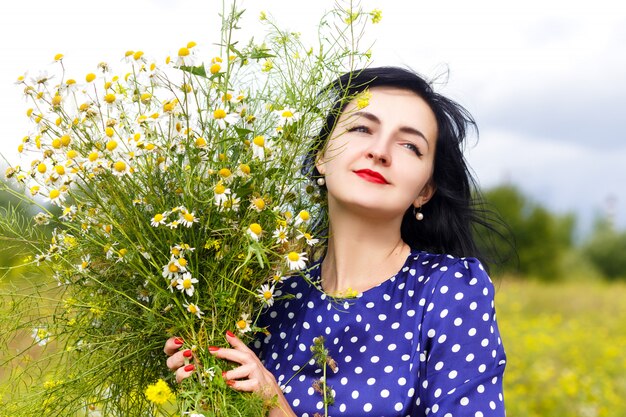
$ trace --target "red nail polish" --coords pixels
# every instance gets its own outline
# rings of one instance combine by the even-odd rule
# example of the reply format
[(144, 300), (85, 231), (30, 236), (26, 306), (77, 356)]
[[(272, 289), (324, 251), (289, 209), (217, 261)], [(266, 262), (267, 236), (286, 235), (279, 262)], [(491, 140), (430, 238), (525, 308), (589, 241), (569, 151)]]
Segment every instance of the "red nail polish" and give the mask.
[(227, 332), (226, 330), (226, 335), (230, 337), (235, 337), (235, 336), (229, 329)]
[(208, 349), (210, 352), (215, 352), (219, 350), (221, 348), (214, 346), (209, 346)]
[(186, 372), (190, 372), (194, 370), (195, 369), (195, 365), (193, 364), (189, 364), (184, 367), (184, 371)]
[(222, 378), (225, 379), (226, 379), (226, 371), (223, 371), (222, 374)]
[(237, 381), (231, 380), (227, 380), (225, 383), (229, 386), (231, 386), (232, 387), (235, 383)]
[(184, 351), (183, 354), (184, 357), (188, 358), (192, 357), (192, 351), (189, 349), (188, 349)]
[(184, 340), (181, 338), (178, 337), (174, 339), (174, 343), (178, 345), (182, 345), (184, 344)]

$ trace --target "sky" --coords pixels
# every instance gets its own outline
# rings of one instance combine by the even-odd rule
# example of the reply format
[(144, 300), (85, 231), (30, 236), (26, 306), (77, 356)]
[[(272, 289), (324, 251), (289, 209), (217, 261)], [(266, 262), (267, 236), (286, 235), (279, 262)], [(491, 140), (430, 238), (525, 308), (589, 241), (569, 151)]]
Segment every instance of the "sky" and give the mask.
[[(626, 229), (626, 135), (622, 126), (626, 121), (626, 6), (615, 0), (528, 0), (516, 3), (499, 0), (362, 0), (361, 5), (365, 10), (382, 9), (382, 22), (369, 26), (362, 45), (372, 45), (374, 65), (397, 65), (410, 68), (435, 81), (436, 89), (465, 106), (477, 120), (480, 134), (467, 150), (467, 157), (482, 187), (489, 188), (505, 183), (515, 185), (533, 201), (559, 214), (576, 214), (579, 235), (586, 235), (597, 217), (611, 215), (617, 228)], [(15, 80), (26, 72), (32, 76), (50, 67), (55, 54), (62, 52), (68, 75), (90, 73), (100, 61), (119, 62), (126, 50), (141, 50), (154, 57), (167, 56), (191, 40), (207, 46), (218, 40), (221, 0), (112, 0), (88, 3), (77, 0), (31, 0), (27, 2), (4, 2), (0, 9), (0, 126), (0, 153), (13, 162), (17, 157), (16, 147), (29, 128), (24, 112), (28, 106)], [(285, 29), (312, 36), (323, 13), (333, 7), (334, 0), (301, 1), (297, 0), (243, 1), (245, 31), (259, 38), (264, 34), (257, 17), (263, 9)]]

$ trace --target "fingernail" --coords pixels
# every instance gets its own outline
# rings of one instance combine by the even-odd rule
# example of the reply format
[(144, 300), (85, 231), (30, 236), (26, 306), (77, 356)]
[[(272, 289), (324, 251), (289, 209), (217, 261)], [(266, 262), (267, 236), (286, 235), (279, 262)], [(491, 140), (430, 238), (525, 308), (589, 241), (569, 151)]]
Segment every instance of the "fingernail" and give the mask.
[(222, 374), (222, 378), (225, 379), (226, 379), (226, 371), (223, 371)]
[(209, 346), (208, 349), (210, 352), (215, 352), (219, 350), (221, 348), (214, 346)]
[(227, 385), (232, 387), (235, 383), (235, 381), (233, 380), (228, 380), (224, 382), (227, 384)]
[(178, 337), (174, 339), (174, 343), (178, 345), (182, 345), (184, 344), (184, 340), (181, 338)]
[(186, 372), (190, 372), (194, 370), (195, 369), (195, 365), (193, 364), (189, 364), (184, 367), (184, 371)]
[(235, 336), (229, 329), (227, 332), (226, 330), (226, 335), (230, 337), (235, 337)]
[(188, 349), (184, 351), (183, 354), (184, 357), (188, 358), (192, 357), (192, 351), (189, 349)]

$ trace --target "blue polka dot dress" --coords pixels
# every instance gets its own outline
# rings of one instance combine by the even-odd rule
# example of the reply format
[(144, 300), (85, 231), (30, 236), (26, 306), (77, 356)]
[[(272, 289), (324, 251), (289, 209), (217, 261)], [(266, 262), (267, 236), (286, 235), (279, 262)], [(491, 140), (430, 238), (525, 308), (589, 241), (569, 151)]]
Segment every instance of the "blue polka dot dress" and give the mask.
[(323, 394), (315, 386), (322, 376), (322, 371), (312, 358), (311, 347), (315, 338), (323, 335), (329, 356), (337, 363), (335, 371), (327, 368), (326, 379), (334, 397), (334, 403), (328, 406), (328, 415), (333, 417), (394, 416), (415, 416), (438, 415), (448, 417), (472, 417), (504, 416), (502, 378), (505, 366), (505, 356), (496, 322), (494, 306), (494, 289), (490, 279), (476, 259), (468, 258), (462, 259), (413, 251), (399, 272), (391, 278), (351, 299), (339, 299), (328, 296), (319, 289), (320, 271), (319, 263), (308, 271), (308, 280), (298, 277), (289, 278), (282, 287), (280, 298), (262, 314), (262, 325), (267, 326), (268, 335), (256, 341), (254, 347), (268, 370), (274, 374), (297, 416), (313, 417), (316, 412), (324, 415)]

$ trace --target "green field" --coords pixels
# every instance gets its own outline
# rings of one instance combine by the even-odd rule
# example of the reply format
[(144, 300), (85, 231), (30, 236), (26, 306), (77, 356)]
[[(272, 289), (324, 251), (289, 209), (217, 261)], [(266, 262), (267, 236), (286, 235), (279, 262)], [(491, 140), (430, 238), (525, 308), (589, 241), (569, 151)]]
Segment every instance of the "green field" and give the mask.
[[(572, 416), (589, 417), (602, 416), (621, 417), (626, 416), (626, 305), (626, 284), (608, 284), (604, 282), (552, 284), (503, 279), (495, 281), (497, 292), (496, 298), (498, 319), (508, 358), (507, 370), (505, 376), (505, 397), (508, 417), (565, 417)], [(33, 342), (30, 340), (22, 340), (21, 347)], [(41, 348), (37, 347), (31, 352), (36, 354)], [(11, 387), (5, 385), (1, 388), (11, 391)], [(30, 334), (24, 334), (24, 339), (30, 339)], [(5, 416), (0, 405), (0, 416)], [(19, 361), (13, 365), (21, 366)]]

